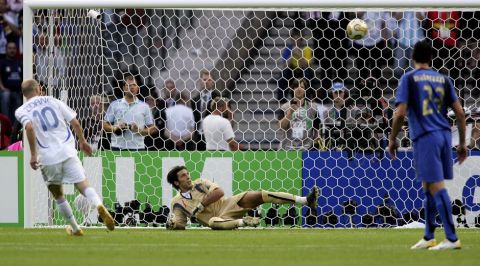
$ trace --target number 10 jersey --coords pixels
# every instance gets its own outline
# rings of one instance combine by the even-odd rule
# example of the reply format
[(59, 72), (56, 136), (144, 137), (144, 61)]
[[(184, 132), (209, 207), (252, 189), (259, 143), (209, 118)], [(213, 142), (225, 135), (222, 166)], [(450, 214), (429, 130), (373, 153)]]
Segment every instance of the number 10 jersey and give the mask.
[(76, 117), (76, 113), (63, 102), (50, 96), (34, 96), (16, 110), (15, 115), (17, 120), (21, 122), (24, 127), (31, 121), (36, 134), (36, 142), (39, 162), (43, 165), (53, 165), (64, 161), (73, 156), (77, 156), (77, 151), (75, 147), (75, 139), (69, 127), (69, 122)]

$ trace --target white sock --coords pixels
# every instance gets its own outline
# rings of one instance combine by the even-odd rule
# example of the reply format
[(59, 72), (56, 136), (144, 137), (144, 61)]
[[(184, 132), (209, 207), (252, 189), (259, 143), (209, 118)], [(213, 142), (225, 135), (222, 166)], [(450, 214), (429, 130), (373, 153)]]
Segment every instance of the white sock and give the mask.
[(245, 226), (244, 223), (243, 219), (238, 219), (238, 227), (244, 227)]
[(70, 204), (64, 199), (60, 199), (56, 201), (56, 202), (60, 212), (64, 218), (71, 226), (74, 231), (75, 232), (76, 232), (81, 229), (80, 228), (76, 221), (71, 208)]
[(84, 193), (83, 193), (86, 198), (97, 207), (103, 204), (100, 198), (96, 192), (92, 187), (87, 187), (84, 191)]
[(307, 200), (306, 197), (295, 196), (295, 201), (296, 203), (304, 205), (307, 204)]

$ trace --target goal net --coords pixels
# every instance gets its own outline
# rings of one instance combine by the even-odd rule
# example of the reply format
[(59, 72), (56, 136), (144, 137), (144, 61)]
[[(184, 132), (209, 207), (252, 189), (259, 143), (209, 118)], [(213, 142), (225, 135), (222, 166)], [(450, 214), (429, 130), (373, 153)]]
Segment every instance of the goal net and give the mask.
[[(423, 221), (423, 191), (415, 179), (407, 122), (398, 139), (400, 146), (399, 160), (391, 161), (385, 149), (391, 128), (395, 92), (401, 75), (413, 68), (409, 60), (414, 43), (424, 39), (430, 40), (436, 52), (432, 67), (452, 77), (467, 114), (467, 143), (472, 148), (471, 155), (463, 165), (454, 164), (455, 180), (447, 182), (457, 226), (480, 226), (479, 211), (480, 158), (479, 147), (480, 124), (476, 124), (480, 111), (478, 78), (480, 74), (479, 9), (393, 9), (379, 6), (375, 9), (283, 8), (189, 8), (124, 8), (119, 4), (118, 8), (33, 8), (25, 23), (30, 25), (33, 33), (26, 45), (34, 47), (32, 56), (25, 54), (33, 68), (31, 73), (44, 87), (47, 94), (61, 99), (75, 110), (85, 130), (85, 136), (96, 151), (93, 157), (82, 157), (87, 176), (120, 226), (133, 227), (163, 225), (172, 197), (177, 193), (166, 181), (167, 172), (175, 165), (187, 165), (193, 179), (203, 177), (218, 183), (229, 196), (248, 190), (282, 191), (305, 196), (315, 184), (321, 189), (319, 206), (315, 211), (300, 207), (264, 205), (250, 215), (262, 216), (262, 226), (347, 227), (395, 227)], [(37, 172), (25, 171), (31, 196), (26, 202), (27, 226), (52, 226), (64, 223)], [(221, 151), (221, 145), (213, 146), (205, 142), (203, 122), (214, 110), (219, 97), (225, 98), (231, 111), (222, 113), (232, 126), (240, 151)], [(135, 114), (131, 121), (115, 107), (125, 96), (124, 76), (133, 75), (139, 87), (138, 100), (147, 104), (150, 113)], [(97, 214), (72, 186), (66, 185), (65, 190), (68, 199), (77, 209), (75, 216), (86, 225), (99, 225)], [(148, 137), (137, 137), (130, 127), (119, 134), (106, 132), (104, 122), (117, 126), (121, 123), (153, 124), (155, 129)], [(369, 31), (365, 39), (354, 41), (346, 37), (346, 25), (356, 17), (368, 23)], [(141, 146), (123, 147), (122, 139), (141, 139)], [(454, 132), (453, 144), (458, 143), (458, 135)], [(189, 107), (179, 111), (179, 104)]]

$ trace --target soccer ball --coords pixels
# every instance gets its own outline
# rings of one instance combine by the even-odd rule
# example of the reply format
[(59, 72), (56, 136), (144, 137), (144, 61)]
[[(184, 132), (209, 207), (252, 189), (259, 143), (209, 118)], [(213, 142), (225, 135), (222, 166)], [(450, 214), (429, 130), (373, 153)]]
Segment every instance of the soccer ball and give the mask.
[(347, 31), (347, 36), (351, 39), (358, 40), (364, 38), (368, 33), (368, 27), (366, 23), (362, 20), (357, 18), (350, 21), (347, 26), (346, 33)]

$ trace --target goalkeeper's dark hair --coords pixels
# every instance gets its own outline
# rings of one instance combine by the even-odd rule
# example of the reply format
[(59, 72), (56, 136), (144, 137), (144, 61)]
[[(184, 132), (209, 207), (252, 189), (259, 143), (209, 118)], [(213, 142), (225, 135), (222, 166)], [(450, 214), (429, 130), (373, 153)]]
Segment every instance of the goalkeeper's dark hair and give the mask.
[(188, 169), (184, 166), (175, 166), (169, 171), (167, 175), (167, 179), (168, 183), (170, 183), (174, 188), (178, 190), (179, 188), (178, 186), (173, 183), (176, 181), (178, 181), (178, 175), (176, 174), (182, 170), (186, 170)]
[(422, 63), (431, 64), (432, 59), (433, 55), (433, 50), (431, 45), (429, 41), (425, 40), (416, 43), (413, 50), (412, 59), (417, 63)]

